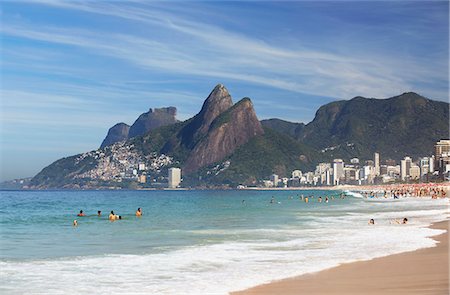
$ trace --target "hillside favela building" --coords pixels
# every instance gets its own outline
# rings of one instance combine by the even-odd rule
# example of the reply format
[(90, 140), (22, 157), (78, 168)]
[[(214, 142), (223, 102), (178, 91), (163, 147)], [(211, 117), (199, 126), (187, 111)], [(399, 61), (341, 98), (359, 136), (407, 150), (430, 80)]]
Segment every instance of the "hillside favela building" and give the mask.
[(374, 153), (373, 158), (363, 162), (357, 158), (352, 158), (349, 163), (345, 163), (343, 159), (335, 159), (330, 163), (319, 163), (314, 172), (303, 172), (299, 169), (292, 171), (292, 177), (282, 182), (278, 182), (279, 176), (275, 174), (270, 175), (270, 180), (263, 180), (262, 183), (264, 187), (278, 187), (282, 186), (287, 187), (312, 186), (334, 186), (343, 184), (356, 185), (360, 185), (415, 181), (419, 181), (426, 182), (432, 180), (448, 180), (450, 175), (450, 140), (440, 140), (435, 145), (434, 155), (422, 157), (417, 159), (406, 156), (397, 164), (395, 160), (389, 159), (382, 160), (382, 155), (376, 152)]

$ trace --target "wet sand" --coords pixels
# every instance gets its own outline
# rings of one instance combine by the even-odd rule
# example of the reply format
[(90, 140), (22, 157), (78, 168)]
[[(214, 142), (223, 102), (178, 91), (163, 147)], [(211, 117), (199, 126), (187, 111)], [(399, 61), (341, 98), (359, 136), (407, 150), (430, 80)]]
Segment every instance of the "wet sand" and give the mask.
[(246, 295), (267, 294), (294, 295), (306, 294), (310, 295), (339, 294), (378, 294), (382, 295), (401, 294), (415, 294), (419, 295), (436, 294), (450, 294), (449, 287), (449, 248), (448, 237), (449, 221), (435, 223), (431, 228), (446, 229), (446, 233), (433, 237), (438, 243), (436, 247), (423, 249), (374, 259), (369, 261), (363, 261), (340, 265), (340, 266), (319, 272), (274, 282), (231, 294), (236, 295)]

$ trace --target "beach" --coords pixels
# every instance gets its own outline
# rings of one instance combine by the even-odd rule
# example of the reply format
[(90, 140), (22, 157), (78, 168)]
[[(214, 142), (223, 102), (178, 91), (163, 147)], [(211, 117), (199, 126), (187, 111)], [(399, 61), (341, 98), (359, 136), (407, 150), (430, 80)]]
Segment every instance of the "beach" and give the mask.
[[(409, 278), (420, 275), (415, 281), (421, 283), (424, 276), (421, 272), (407, 273), (419, 268), (402, 262), (398, 263), (401, 269), (384, 272), (364, 266), (377, 258), (424, 249), (435, 251), (435, 238), (444, 231), (428, 227), (449, 217), (449, 198), (413, 197), (386, 198), (382, 197), (365, 198), (363, 193), (349, 192), (343, 198), (340, 191), (321, 190), (283, 191), (202, 190), (172, 191), (118, 191), (0, 191), (0, 197), (3, 207), (0, 253), (0, 294), (69, 294), (92, 293), (155, 294), (204, 294), (226, 295), (231, 292), (250, 288), (308, 274), (306, 281), (312, 283), (311, 288), (328, 286), (334, 290), (340, 290), (335, 286), (357, 282), (374, 282), (373, 290), (383, 285), (372, 277), (380, 277), (382, 282), (403, 282), (397, 274), (407, 271), (405, 277)], [(271, 294), (302, 294), (296, 288), (308, 290), (306, 285), (298, 285), (296, 278), (290, 288), (283, 286)], [(355, 271), (343, 272), (339, 266), (347, 267), (360, 264), (354, 261), (370, 261), (361, 263), (369, 272)], [(107, 220), (110, 210), (124, 218), (113, 222)], [(406, 225), (391, 222), (405, 217), (409, 218)], [(426, 266), (423, 270), (433, 278), (438, 278)], [(142, 217), (136, 218), (136, 208), (142, 208)], [(315, 294), (334, 294), (320, 288)], [(368, 219), (375, 219), (375, 226), (368, 225)], [(86, 216), (76, 216), (81, 209)], [(368, 294), (358, 289), (354, 294)], [(76, 218), (78, 226), (72, 226)], [(420, 270), (425, 263), (419, 262)], [(352, 294), (344, 290), (341, 294)], [(448, 271), (438, 271), (446, 275)]]
[(446, 233), (433, 237), (438, 242), (436, 247), (421, 249), (411, 252), (402, 253), (374, 259), (367, 261), (362, 261), (340, 265), (340, 266), (312, 274), (308, 274), (263, 285), (239, 292), (230, 293), (236, 295), (279, 294), (308, 294), (312, 295), (317, 294), (404, 294), (449, 294), (449, 255), (448, 238), (449, 220), (432, 224), (431, 228), (448, 230)]

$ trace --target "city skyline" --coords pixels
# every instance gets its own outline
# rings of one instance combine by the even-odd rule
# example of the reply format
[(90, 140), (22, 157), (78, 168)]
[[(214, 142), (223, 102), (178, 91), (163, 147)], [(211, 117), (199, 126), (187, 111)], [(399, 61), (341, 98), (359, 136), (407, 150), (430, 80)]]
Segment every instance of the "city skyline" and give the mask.
[(349, 99), (358, 95), (369, 97), (386, 98), (408, 91), (414, 91), (433, 99), (446, 101), (448, 97), (448, 71), (442, 64), (448, 64), (448, 2), (355, 2), (348, 6), (338, 2), (287, 2), (280, 4), (269, 2), (190, 2), (180, 7), (178, 3), (106, 2), (70, 2), (48, 1), (3, 2), (1, 7), (2, 23), (2, 53), (1, 180), (32, 176), (56, 159), (96, 149), (112, 124), (122, 121), (131, 124), (136, 117), (150, 108), (176, 105), (179, 112), (178, 118), (184, 120), (193, 115), (211, 88), (219, 82), (226, 84), (235, 101), (245, 96), (251, 97), (260, 119), (276, 117), (292, 121), (308, 123), (319, 106), (338, 99)]

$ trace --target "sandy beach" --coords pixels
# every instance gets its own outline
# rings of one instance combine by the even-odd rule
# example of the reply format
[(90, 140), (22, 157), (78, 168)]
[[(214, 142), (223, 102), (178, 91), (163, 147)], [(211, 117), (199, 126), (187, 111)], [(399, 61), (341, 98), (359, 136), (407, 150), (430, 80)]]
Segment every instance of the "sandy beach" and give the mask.
[(304, 275), (259, 286), (247, 290), (231, 293), (235, 295), (276, 294), (307, 294), (311, 295), (318, 294), (395, 294), (449, 294), (449, 254), (448, 237), (449, 221), (435, 223), (431, 228), (446, 229), (446, 233), (433, 237), (438, 243), (436, 247), (423, 249), (374, 259), (369, 261), (363, 261), (346, 264), (316, 273)]

